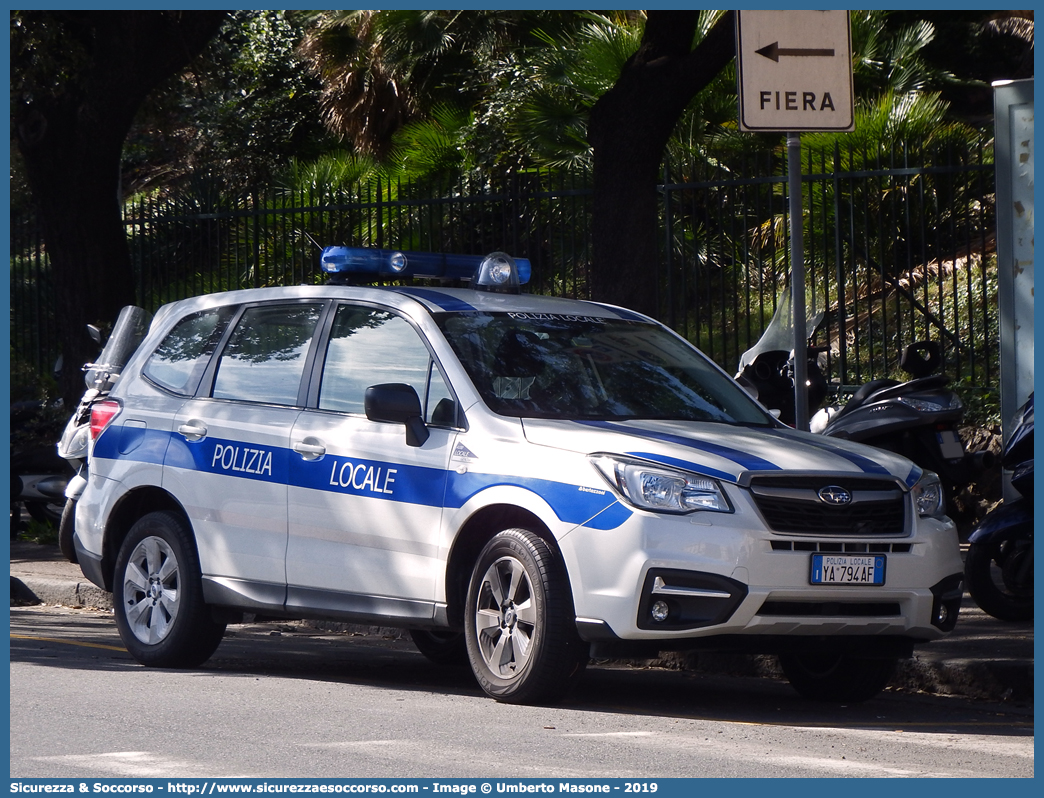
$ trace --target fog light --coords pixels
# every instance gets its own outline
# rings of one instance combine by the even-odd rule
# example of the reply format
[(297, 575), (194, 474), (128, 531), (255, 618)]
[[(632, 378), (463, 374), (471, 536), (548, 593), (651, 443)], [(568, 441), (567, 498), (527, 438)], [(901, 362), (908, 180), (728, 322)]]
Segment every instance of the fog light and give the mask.
[(945, 624), (948, 619), (949, 615), (948, 607), (944, 604), (939, 604), (936, 615), (936, 625), (942, 626), (941, 625)]
[(666, 602), (658, 600), (652, 604), (650, 611), (651, 616), (655, 622), (662, 622), (666, 620), (669, 614), (669, 608)]

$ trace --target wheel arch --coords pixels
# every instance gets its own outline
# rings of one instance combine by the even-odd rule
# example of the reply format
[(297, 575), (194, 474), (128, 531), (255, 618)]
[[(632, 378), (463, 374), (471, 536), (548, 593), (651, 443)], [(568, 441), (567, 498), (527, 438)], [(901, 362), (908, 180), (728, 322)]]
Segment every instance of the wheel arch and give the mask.
[(467, 589), (474, 566), (483, 548), (492, 537), (503, 530), (516, 527), (524, 528), (544, 539), (560, 558), (561, 551), (550, 529), (534, 512), (513, 504), (493, 504), (480, 509), (468, 518), (455, 537), (447, 562), (446, 583), (447, 612), (452, 626), (462, 628)]
[[(106, 590), (112, 591), (116, 561), (121, 547), (131, 528), (137, 520), (149, 512), (163, 510), (175, 512), (182, 516), (191, 531), (191, 526), (186, 511), (178, 500), (168, 492), (156, 486), (146, 486), (130, 491), (121, 498), (109, 515), (104, 532), (102, 556), (102, 573)], [(195, 544), (194, 533), (192, 539)]]

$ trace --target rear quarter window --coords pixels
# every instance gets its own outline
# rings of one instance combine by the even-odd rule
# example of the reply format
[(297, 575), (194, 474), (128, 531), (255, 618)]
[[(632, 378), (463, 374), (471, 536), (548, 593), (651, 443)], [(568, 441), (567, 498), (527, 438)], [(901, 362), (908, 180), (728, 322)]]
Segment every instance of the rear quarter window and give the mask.
[(172, 392), (187, 396), (194, 395), (210, 359), (235, 309), (226, 307), (193, 313), (178, 322), (149, 358), (143, 369), (143, 374), (154, 383)]

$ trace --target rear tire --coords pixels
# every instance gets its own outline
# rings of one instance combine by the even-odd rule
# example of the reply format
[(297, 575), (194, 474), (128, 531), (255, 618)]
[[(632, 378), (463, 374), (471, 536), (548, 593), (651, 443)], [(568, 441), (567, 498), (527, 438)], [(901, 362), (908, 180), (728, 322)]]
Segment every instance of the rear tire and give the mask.
[(868, 658), (839, 653), (826, 652), (822, 653), (780, 654), (779, 661), (783, 672), (794, 689), (806, 699), (837, 703), (858, 703), (871, 699), (887, 686), (896, 668), (898, 658)]
[(58, 530), (58, 543), (62, 554), (70, 563), (79, 563), (74, 544), (76, 500), (71, 498), (67, 500), (60, 519)]
[(422, 654), (431, 662), (440, 665), (460, 666), (468, 664), (468, 656), (465, 635), (462, 631), (410, 629), (410, 634), (415, 645)]
[(61, 516), (63, 509), (63, 505), (57, 502), (39, 501), (25, 501), (24, 503), (27, 511), (32, 518), (42, 524), (48, 524), (53, 527), (57, 527), (60, 522)]
[(984, 541), (972, 543), (967, 553), (965, 565), (965, 576), (968, 590), (975, 602), (982, 610), (996, 618), (1007, 621), (1028, 621), (1034, 618), (1033, 591), (1033, 549), (1031, 534), (1023, 537), (1017, 536), (994, 535)]
[(129, 653), (142, 665), (171, 668), (187, 668), (199, 666), (214, 653), (224, 634), (225, 625), (214, 621), (204, 600), (198, 558), (187, 522), (178, 514), (166, 510), (146, 514), (134, 524), (122, 545), (116, 563), (113, 590), (114, 613), (121, 637)]
[(563, 696), (581, 675), (588, 661), (588, 647), (578, 636), (567, 575), (558, 553), (541, 537), (526, 529), (509, 529), (499, 533), (488, 542), (478, 557), (468, 591), (465, 615), (465, 631), (468, 654), (476, 680), (487, 695), (506, 703), (530, 703), (555, 702)]

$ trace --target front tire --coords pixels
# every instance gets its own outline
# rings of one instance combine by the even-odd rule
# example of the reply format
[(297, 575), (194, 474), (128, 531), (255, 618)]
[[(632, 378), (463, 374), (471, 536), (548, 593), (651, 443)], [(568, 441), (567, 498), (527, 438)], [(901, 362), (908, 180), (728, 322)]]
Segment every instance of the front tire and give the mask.
[(431, 662), (440, 665), (460, 666), (468, 664), (468, 656), (464, 632), (454, 631), (411, 629), (410, 634), (415, 645), (422, 654)]
[(468, 653), (474, 675), (486, 694), (507, 704), (553, 702), (561, 698), (581, 675), (588, 661), (588, 648), (577, 634), (570, 590), (564, 567), (558, 554), (544, 539), (526, 529), (509, 529), (496, 534), (482, 550), (475, 565), (467, 596), (465, 615), (465, 632)]
[(794, 689), (804, 698), (835, 703), (858, 703), (871, 699), (886, 687), (895, 671), (898, 658), (864, 658), (841, 653), (826, 652), (822, 653), (781, 654), (778, 658), (784, 674)]
[(76, 499), (68, 498), (64, 507), (58, 527), (58, 543), (61, 552), (70, 563), (79, 563), (74, 544)]
[(122, 545), (116, 563), (113, 591), (114, 614), (121, 637), (129, 653), (141, 664), (155, 667), (186, 668), (199, 666), (212, 655), (223, 637), (225, 625), (214, 622), (203, 598), (199, 561), (187, 522), (178, 514), (166, 510), (146, 514), (134, 524)]

